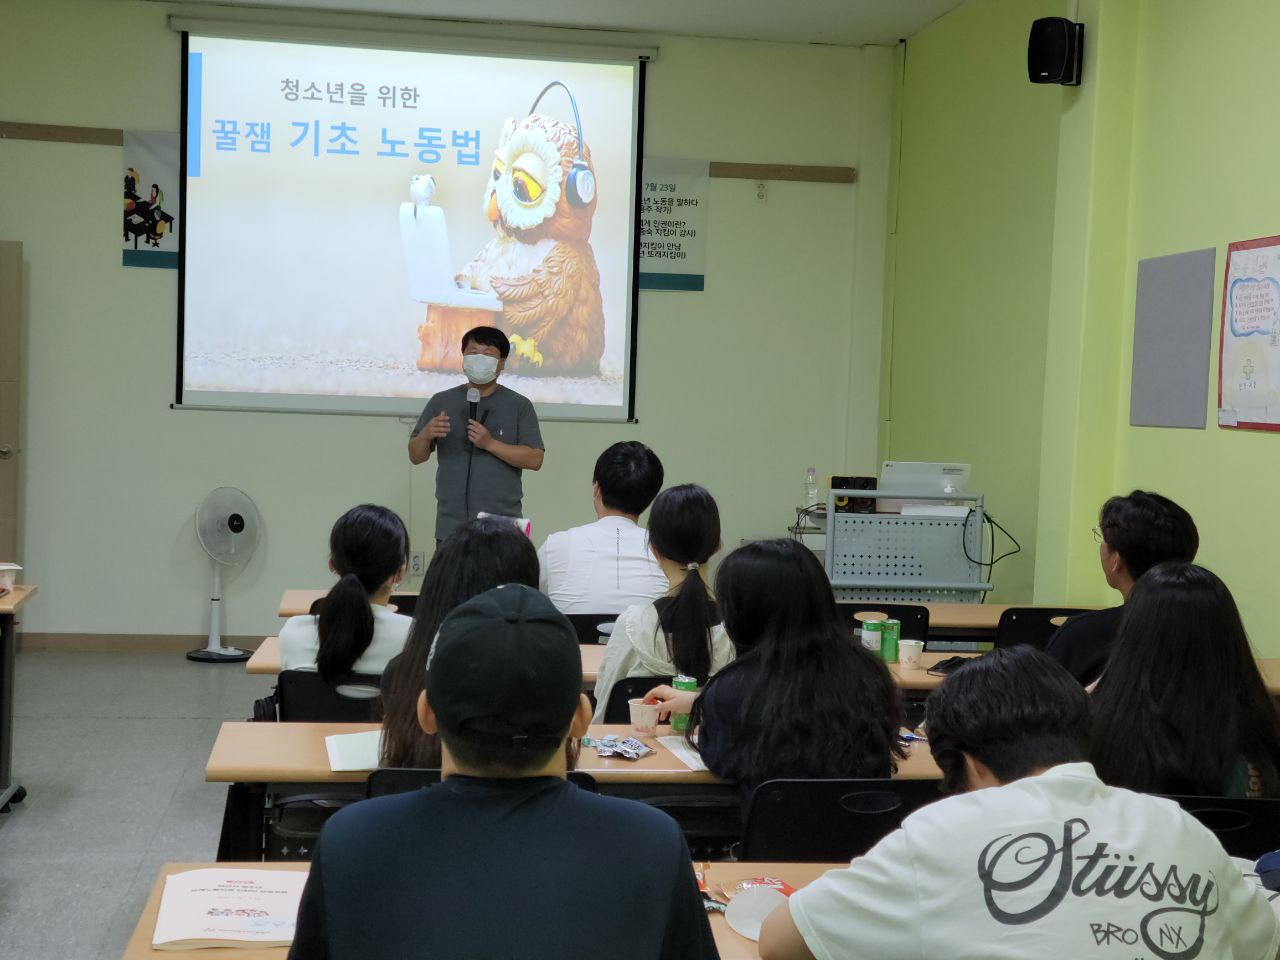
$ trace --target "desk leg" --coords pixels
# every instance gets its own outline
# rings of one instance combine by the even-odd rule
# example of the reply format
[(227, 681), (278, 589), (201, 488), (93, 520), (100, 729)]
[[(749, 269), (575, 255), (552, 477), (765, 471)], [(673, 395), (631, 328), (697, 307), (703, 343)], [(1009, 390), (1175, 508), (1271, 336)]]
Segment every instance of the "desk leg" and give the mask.
[(251, 861), (257, 862), (263, 859), (265, 804), (265, 784), (234, 783), (229, 786), (216, 859), (220, 862)]
[(9, 812), (10, 804), (23, 801), (26, 796), (25, 788), (12, 782), (12, 741), (16, 640), (15, 615), (0, 615), (0, 814)]

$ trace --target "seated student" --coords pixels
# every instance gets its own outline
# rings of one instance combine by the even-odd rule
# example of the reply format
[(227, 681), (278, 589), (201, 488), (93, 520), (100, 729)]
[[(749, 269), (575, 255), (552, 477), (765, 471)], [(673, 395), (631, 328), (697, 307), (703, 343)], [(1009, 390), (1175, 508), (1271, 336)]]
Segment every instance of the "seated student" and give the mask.
[(417, 701), (424, 688), (426, 666), (433, 639), (446, 616), (461, 603), (501, 584), (518, 583), (537, 588), (538, 562), (532, 542), (504, 518), (480, 518), (458, 525), (436, 550), (424, 576), (410, 633), (402, 654), (394, 659), (383, 674), (382, 692), (383, 730), (381, 764), (388, 767), (439, 768), (440, 750), (436, 737), (423, 734), (417, 720)]
[(1192, 564), (1170, 563), (1156, 566), (1141, 577), (1130, 595), (1106, 669), (1092, 697), (1091, 759), (1100, 777), (1109, 784), (1152, 793), (1219, 796), (1280, 796), (1280, 716), (1263, 683), (1235, 603), (1226, 586), (1212, 572)]
[[(745, 544), (725, 557), (714, 583), (726, 629), (737, 658), (714, 676), (692, 704), (689, 729), (696, 729), (698, 749), (711, 772), (748, 790), (773, 778), (888, 778), (905, 754), (898, 737), (901, 720), (900, 693), (885, 664), (855, 641), (845, 620), (839, 615), (827, 575), (811, 550), (790, 538)], [(663, 686), (649, 692), (648, 700), (669, 701), (675, 691)]]
[[(1190, 514), (1176, 503), (1158, 494), (1135, 490), (1127, 496), (1111, 497), (1102, 507), (1098, 526), (1092, 531), (1099, 544), (1100, 561), (1107, 582), (1126, 601), (1136, 580), (1156, 564), (1168, 561), (1192, 562), (1198, 549), (1198, 532)], [(1072, 616), (1062, 625), (1049, 642), (1046, 652), (1086, 686), (1096, 681), (1108, 656), (1124, 607), (1119, 606)]]
[(606, 956), (613, 960), (695, 960), (718, 957), (682, 832), (666, 814), (637, 802), (595, 795), (566, 782), (566, 742), (586, 733), (591, 707), (582, 692), (579, 645), (572, 625), (536, 589), (512, 584), (486, 592), (455, 609), (443, 622), (431, 653), (418, 715), (423, 729), (442, 738), (443, 783), (428, 789), (356, 803), (337, 812), (322, 829), (299, 910), (291, 960), (386, 960), (421, 957), (481, 960)]
[(695, 483), (669, 488), (656, 498), (650, 511), (649, 545), (670, 585), (666, 595), (648, 604), (628, 607), (617, 619), (597, 675), (595, 723), (603, 722), (610, 694), (617, 681), (628, 677), (688, 675), (702, 687), (710, 676), (733, 659), (733, 648), (720, 622), (720, 617), (705, 581), (705, 565), (720, 548), (720, 521), (717, 504), (709, 492)]
[(945, 789), (962, 792), (922, 808), (867, 853), (796, 892), (764, 921), (759, 943), (762, 960), (805, 960), (847, 957), (1012, 960), (1089, 957), (1272, 960), (1280, 949), (1280, 924), (1258, 887), (1247, 882), (1212, 832), (1171, 801), (1104, 785), (1086, 761), (1089, 702), (1078, 682), (1045, 655), (1026, 646), (993, 652), (958, 669), (928, 699), (929, 748), (943, 773)]
[(648, 548), (648, 537), (637, 521), (661, 489), (664, 474), (660, 459), (645, 445), (635, 441), (614, 443), (597, 458), (593, 476), (593, 504), (598, 521), (551, 534), (538, 552), (541, 574), (540, 588), (563, 613), (619, 613), (629, 606), (648, 603), (663, 595), (669, 587), (666, 578)]
[[(399, 516), (385, 507), (365, 504), (351, 509), (338, 519), (331, 530), (329, 567), (339, 578), (322, 602), (317, 615), (292, 616), (280, 629), (279, 640), (283, 670), (317, 670), (328, 683), (349, 673), (381, 675), (388, 662), (402, 650), (412, 621), (387, 605), (394, 587), (403, 579), (409, 548), (408, 532)], [(373, 696), (375, 692), (360, 686), (338, 688), (349, 696)]]

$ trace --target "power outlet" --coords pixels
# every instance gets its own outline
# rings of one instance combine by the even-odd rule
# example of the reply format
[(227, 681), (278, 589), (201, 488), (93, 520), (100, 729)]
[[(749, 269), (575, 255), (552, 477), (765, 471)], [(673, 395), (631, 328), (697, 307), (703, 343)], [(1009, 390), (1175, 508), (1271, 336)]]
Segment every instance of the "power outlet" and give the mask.
[(759, 181), (755, 185), (757, 201), (761, 203), (767, 202), (768, 196), (768, 187), (767, 182)]
[(425, 551), (412, 551), (410, 555), (409, 572), (411, 577), (420, 577), (424, 575), (426, 566)]

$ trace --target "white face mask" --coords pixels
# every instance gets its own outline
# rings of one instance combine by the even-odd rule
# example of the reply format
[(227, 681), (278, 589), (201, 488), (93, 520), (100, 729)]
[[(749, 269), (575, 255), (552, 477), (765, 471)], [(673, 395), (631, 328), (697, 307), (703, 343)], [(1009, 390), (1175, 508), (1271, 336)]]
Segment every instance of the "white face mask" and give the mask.
[(463, 370), (469, 381), (479, 384), (486, 384), (493, 381), (497, 375), (498, 359), (485, 354), (470, 354), (463, 357)]

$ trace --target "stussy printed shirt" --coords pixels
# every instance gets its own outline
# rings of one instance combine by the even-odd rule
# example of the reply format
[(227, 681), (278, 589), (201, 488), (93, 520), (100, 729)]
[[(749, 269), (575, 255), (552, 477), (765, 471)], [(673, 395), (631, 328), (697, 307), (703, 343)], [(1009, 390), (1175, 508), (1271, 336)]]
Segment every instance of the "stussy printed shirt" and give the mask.
[(1209, 830), (1170, 801), (1104, 785), (1087, 762), (1059, 765), (1040, 775), (938, 801), (908, 817), (897, 830), (847, 868), (831, 871), (790, 897), (792, 919), (817, 960), (927, 958), (931, 960), (1057, 958), (1111, 960), (1274, 960), (1280, 947), (1280, 922), (1257, 886), (1248, 882)]

